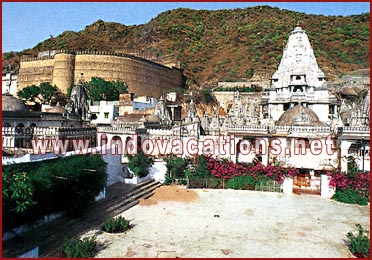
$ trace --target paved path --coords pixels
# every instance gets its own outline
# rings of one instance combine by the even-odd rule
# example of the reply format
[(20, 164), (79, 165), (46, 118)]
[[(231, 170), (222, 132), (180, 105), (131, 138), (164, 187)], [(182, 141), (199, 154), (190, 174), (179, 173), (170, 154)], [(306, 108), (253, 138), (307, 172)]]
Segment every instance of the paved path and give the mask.
[[(156, 205), (146, 206), (138, 205), (121, 214), (136, 226), (125, 234), (110, 234), (99, 232), (97, 238), (104, 247), (96, 257), (248, 257), (252, 258), (265, 257), (328, 257), (352, 257), (343, 241), (347, 232), (355, 229), (354, 223), (360, 223), (364, 228), (370, 229), (370, 207), (344, 204), (316, 196), (296, 195), (285, 195), (276, 193), (249, 191), (221, 190), (196, 190), (199, 197), (197, 201), (185, 203), (172, 201), (160, 202)], [(86, 234), (90, 235), (98, 232), (93, 230)]]

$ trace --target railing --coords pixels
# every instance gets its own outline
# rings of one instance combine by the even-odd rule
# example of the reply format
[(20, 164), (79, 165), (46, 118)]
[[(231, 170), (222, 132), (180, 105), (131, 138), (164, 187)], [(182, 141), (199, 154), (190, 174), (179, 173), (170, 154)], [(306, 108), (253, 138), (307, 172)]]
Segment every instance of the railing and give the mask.
[(327, 126), (278, 126), (265, 126), (261, 125), (255, 126), (257, 125), (253, 125), (251, 126), (233, 126), (227, 129), (229, 131), (253, 131), (257, 133), (258, 132), (268, 132), (269, 129), (272, 133), (272, 131), (275, 130), (278, 132), (296, 132), (317, 133), (330, 133), (332, 132), (332, 128)]
[(110, 127), (97, 127), (97, 132), (110, 133), (132, 133), (136, 132), (136, 127), (132, 126), (128, 127), (117, 127), (114, 126)]
[(362, 127), (339, 127), (338, 129), (338, 133), (341, 134), (359, 134), (367, 135), (369, 140), (370, 132), (370, 127), (366, 126), (364, 128), (364, 126)]
[(347, 132), (368, 132), (369, 134), (370, 130), (370, 127), (366, 127), (368, 126), (364, 127), (343, 127), (343, 131), (344, 133)]
[(96, 132), (96, 128), (94, 127), (77, 128), (71, 127), (33, 127), (35, 128), (27, 127), (23, 128), (9, 127), (2, 127), (2, 135), (5, 136), (10, 136), (18, 134), (28, 134), (38, 136), (48, 136), (69, 135), (75, 135), (80, 134), (88, 135)]
[(274, 128), (278, 131), (285, 132), (297, 132), (316, 133), (330, 133), (333, 131), (331, 127), (325, 126), (284, 126), (277, 126)]

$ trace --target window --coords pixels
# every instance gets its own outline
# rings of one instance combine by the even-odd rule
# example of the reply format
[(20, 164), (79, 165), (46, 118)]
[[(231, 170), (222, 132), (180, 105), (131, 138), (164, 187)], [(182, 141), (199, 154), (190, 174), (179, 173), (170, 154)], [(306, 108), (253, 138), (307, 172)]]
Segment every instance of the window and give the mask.
[(104, 119), (108, 119), (109, 117), (109, 112), (105, 112), (104, 115)]

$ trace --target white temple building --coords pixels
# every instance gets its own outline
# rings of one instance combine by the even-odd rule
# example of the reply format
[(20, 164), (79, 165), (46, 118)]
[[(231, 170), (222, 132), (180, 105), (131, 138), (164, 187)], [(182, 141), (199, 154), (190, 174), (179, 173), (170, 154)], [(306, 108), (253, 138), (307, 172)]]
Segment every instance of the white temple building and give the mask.
[(307, 107), (299, 110), (308, 115), (314, 118), (313, 111), (320, 121), (329, 124), (338, 110), (339, 105), (336, 98), (329, 94), (326, 81), (325, 75), (319, 67), (316, 60), (313, 50), (306, 33), (301, 27), (296, 27), (290, 34), (280, 63), (277, 70), (272, 77), (268, 96), (263, 99), (262, 106), (267, 106), (267, 116), (275, 121), (279, 120), (284, 112), (297, 105)]

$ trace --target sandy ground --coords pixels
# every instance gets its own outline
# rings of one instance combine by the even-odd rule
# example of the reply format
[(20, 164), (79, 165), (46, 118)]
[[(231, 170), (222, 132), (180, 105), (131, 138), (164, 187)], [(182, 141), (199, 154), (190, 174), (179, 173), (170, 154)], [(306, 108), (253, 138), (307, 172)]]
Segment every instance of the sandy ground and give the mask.
[(141, 199), (139, 203), (139, 205), (145, 206), (148, 205), (153, 205), (157, 204), (161, 201), (168, 201), (187, 202), (191, 202), (197, 200), (198, 198), (196, 191), (188, 189), (186, 189), (183, 187), (178, 187), (173, 185), (171, 186), (162, 186), (157, 189), (154, 191), (154, 195), (147, 199)]
[[(85, 235), (97, 234), (97, 239), (101, 245), (101, 251), (95, 256), (108, 258), (121, 257), (247, 257), (251, 258), (266, 257), (336, 257), (340, 258), (352, 256), (343, 242), (346, 233), (355, 229), (355, 222), (370, 230), (370, 207), (344, 204), (314, 196), (285, 195), (276, 193), (249, 191), (223, 190), (192, 190), (186, 195), (186, 190), (175, 191), (182, 188), (172, 187), (157, 193), (147, 202), (145, 201), (121, 214), (135, 226), (124, 234), (110, 234), (92, 230)], [(177, 195), (182, 192), (181, 201), (177, 201)], [(161, 193), (168, 193), (164, 197)]]

